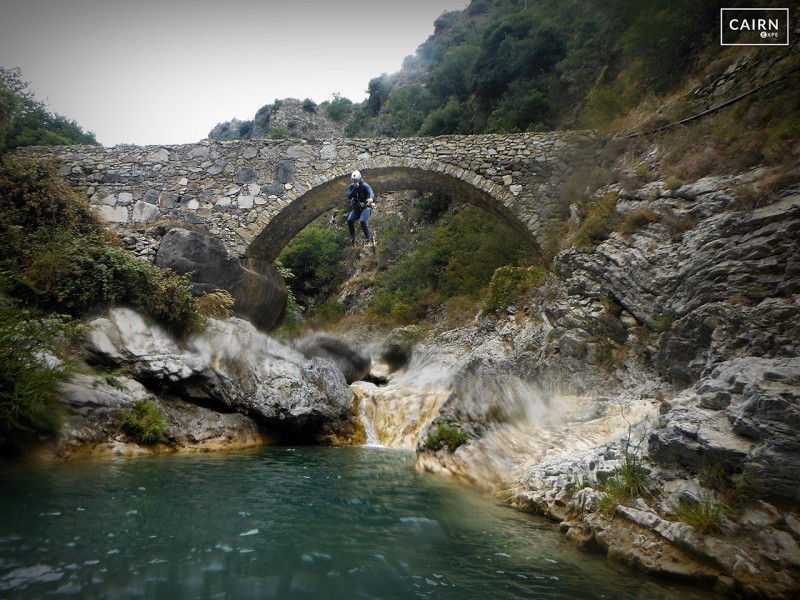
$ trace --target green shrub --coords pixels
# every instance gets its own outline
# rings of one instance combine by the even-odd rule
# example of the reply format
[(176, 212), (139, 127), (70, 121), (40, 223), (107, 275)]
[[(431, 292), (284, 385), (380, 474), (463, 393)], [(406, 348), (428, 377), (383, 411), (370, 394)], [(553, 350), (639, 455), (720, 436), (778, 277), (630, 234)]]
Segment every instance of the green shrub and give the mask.
[(0, 167), (0, 235), (4, 239), (0, 249), (0, 259), (7, 259), (13, 262), (17, 258), (26, 254), (27, 244), (23, 238), (41, 233), (46, 238), (54, 231), (67, 230), (82, 233), (100, 233), (104, 228), (92, 210), (87, 199), (71, 189), (58, 174), (51, 163), (11, 155), (3, 157)]
[(37, 318), (32, 312), (18, 308), (0, 289), (0, 453), (15, 451), (27, 437), (53, 434), (58, 430), (62, 416), (59, 394), (60, 385), (69, 379), (74, 371), (74, 365), (71, 361), (56, 363), (43, 359), (44, 354), (56, 355), (65, 354), (65, 340), (77, 331), (69, 321), (59, 317)]
[(272, 333), (280, 339), (287, 339), (297, 333), (300, 329), (303, 318), (303, 309), (297, 301), (290, 283), (295, 276), (293, 272), (282, 263), (280, 259), (276, 259), (273, 265), (286, 283), (287, 291), (287, 302), (284, 317), (281, 323)]
[(450, 197), (439, 194), (424, 194), (415, 203), (411, 218), (411, 222), (432, 223), (439, 219), (447, 210), (450, 205)]
[(352, 101), (347, 98), (343, 97), (339, 94), (335, 92), (334, 98), (328, 105), (326, 111), (329, 117), (336, 122), (343, 122), (352, 109)]
[(683, 181), (678, 178), (674, 176), (668, 176), (665, 180), (664, 184), (666, 189), (670, 191), (674, 191), (678, 189), (683, 185)]
[(31, 291), (44, 307), (59, 308), (74, 316), (80, 316), (96, 308), (129, 303), (179, 333), (185, 333), (199, 329), (204, 322), (197, 308), (197, 300), (192, 294), (191, 285), (186, 278), (159, 268), (151, 263), (139, 260), (123, 249), (110, 243), (107, 237), (102, 235), (76, 235), (68, 233), (55, 233), (49, 241), (40, 247), (22, 273)]
[(238, 130), (238, 134), (240, 138), (244, 139), (248, 139), (251, 135), (253, 130), (253, 126), (254, 124), (252, 120), (248, 120), (240, 123)]
[(155, 401), (137, 400), (130, 411), (126, 412), (120, 419), (120, 425), (123, 430), (137, 439), (138, 443), (150, 445), (165, 441), (169, 432), (169, 422), (161, 409)]
[(450, 452), (454, 452), (461, 445), (466, 444), (469, 440), (468, 436), (456, 425), (445, 423), (437, 425), (436, 429), (429, 432), (425, 443), (425, 447), (432, 450), (437, 450), (446, 446)]
[(454, 213), (447, 212), (434, 224), (422, 225), (414, 232), (411, 246), (395, 242), (396, 253), (384, 245), (382, 251), (388, 262), (387, 269), (376, 278), (373, 300), (369, 311), (379, 318), (403, 317), (399, 322), (407, 323), (422, 319), (432, 311), (437, 310), (453, 298), (472, 299), (477, 306), (484, 297), (492, 276), (499, 267), (520, 262), (534, 256), (534, 252), (520, 236), (496, 217), (474, 206), (468, 206)]
[(546, 270), (542, 268), (526, 268), (507, 265), (497, 269), (492, 276), (489, 286), (489, 294), (485, 303), (485, 310), (505, 309), (512, 303), (533, 287), (541, 283), (546, 278)]
[(674, 316), (671, 312), (655, 315), (652, 320), (646, 324), (655, 332), (662, 333), (671, 329), (674, 321)]
[(597, 498), (598, 510), (607, 514), (613, 514), (616, 508), (616, 506), (626, 501), (628, 497), (626, 488), (624, 483), (617, 475), (600, 481), (598, 487), (600, 493)]
[(320, 306), (311, 311), (308, 317), (309, 324), (315, 328), (321, 328), (339, 321), (345, 314), (345, 307), (335, 298), (330, 298)]
[(634, 454), (630, 453), (626, 453), (621, 466), (618, 471), (618, 475), (622, 482), (626, 493), (629, 498), (634, 499), (650, 493), (649, 484), (649, 473), (642, 463), (642, 459)]
[(618, 197), (617, 192), (611, 191), (592, 199), (585, 205), (586, 217), (573, 237), (573, 244), (578, 247), (592, 247), (608, 238), (615, 226), (618, 219), (616, 208)]
[(288, 139), (289, 135), (289, 132), (287, 128), (283, 126), (276, 126), (271, 129), (269, 133), (271, 139), (275, 140), (279, 140)]
[(599, 482), (597, 488), (601, 493), (598, 498), (598, 510), (609, 514), (613, 513), (617, 505), (625, 503), (650, 493), (648, 472), (643, 465), (641, 458), (631, 453), (626, 453), (620, 466), (613, 475)]
[(308, 290), (315, 290), (317, 294), (327, 295), (332, 294), (347, 275), (342, 259), (350, 254), (347, 237), (342, 232), (327, 227), (316, 221), (299, 232), (295, 237), (281, 252), (278, 259), (282, 265), (293, 274), (287, 283), (298, 297), (303, 292), (308, 293)]
[(585, 219), (574, 236), (573, 243), (578, 247), (592, 247), (608, 238), (611, 232), (611, 228), (605, 218), (601, 216), (590, 216)]
[(0, 171), (0, 237), (4, 242), (0, 247), (0, 267), (6, 270), (11, 285), (8, 291), (12, 296), (40, 309), (64, 312), (78, 318), (89, 311), (117, 304), (131, 304), (181, 334), (196, 329), (203, 325), (190, 284), (185, 278), (138, 259), (120, 247), (115, 239), (105, 231), (84, 198), (68, 187), (50, 164), (14, 157), (4, 157)]

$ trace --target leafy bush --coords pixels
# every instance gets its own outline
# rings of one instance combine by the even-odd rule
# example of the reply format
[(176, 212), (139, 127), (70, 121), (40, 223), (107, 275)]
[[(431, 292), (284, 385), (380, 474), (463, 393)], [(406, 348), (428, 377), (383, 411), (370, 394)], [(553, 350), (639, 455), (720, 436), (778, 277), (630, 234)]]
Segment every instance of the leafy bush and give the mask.
[(466, 444), (469, 440), (468, 436), (457, 426), (452, 424), (442, 423), (437, 426), (436, 429), (429, 432), (425, 443), (425, 447), (432, 450), (437, 450), (443, 447), (447, 447), (450, 452), (454, 452), (461, 445)]
[(289, 337), (299, 331), (302, 320), (303, 309), (298, 303), (290, 283), (295, 277), (294, 273), (282, 263), (281, 259), (276, 259), (273, 265), (287, 284), (287, 303), (284, 317), (278, 329), (273, 332), (274, 336), (284, 339)]
[(346, 274), (341, 261), (348, 253), (346, 236), (339, 231), (324, 226), (321, 219), (305, 228), (286, 246), (279, 256), (280, 263), (291, 272), (292, 276), (288, 282), (296, 297), (311, 290), (318, 294), (327, 295), (333, 292), (344, 279)]
[(347, 98), (343, 97), (339, 94), (335, 92), (334, 98), (327, 106), (326, 111), (329, 117), (336, 122), (343, 122), (352, 109), (352, 101)]
[(52, 164), (9, 155), (3, 157), (0, 166), (0, 234), (4, 242), (0, 250), (0, 258), (12, 258), (12, 252), (26, 250), (26, 244), (22, 241), (23, 236), (31, 236), (43, 231), (42, 236), (46, 237), (54, 230), (69, 230), (81, 233), (99, 233), (104, 229), (91, 209), (88, 200), (72, 190), (58, 174)]
[(251, 120), (240, 122), (238, 130), (239, 137), (243, 139), (247, 139), (251, 136), (253, 129), (254, 122)]
[(627, 494), (630, 498), (634, 499), (650, 493), (649, 484), (649, 473), (642, 463), (642, 459), (637, 455), (630, 453), (626, 453), (618, 472)]
[(203, 324), (197, 309), (197, 301), (192, 294), (191, 285), (186, 278), (138, 259), (120, 247), (111, 244), (105, 235), (81, 235), (57, 233), (47, 242), (40, 245), (37, 253), (24, 268), (23, 274), (30, 290), (45, 307), (62, 309), (74, 316), (80, 316), (96, 308), (120, 304), (131, 304), (180, 333), (196, 330)]
[(620, 232), (626, 235), (630, 235), (641, 230), (649, 224), (657, 222), (659, 217), (651, 210), (647, 208), (638, 208), (628, 214), (620, 227)]
[(505, 309), (513, 302), (534, 286), (542, 282), (546, 276), (546, 270), (542, 268), (526, 268), (507, 265), (496, 269), (489, 284), (489, 294), (485, 303), (485, 310)]
[[(75, 327), (62, 317), (36, 318), (32, 312), (18, 308), (14, 302), (0, 290), (0, 452), (14, 451), (27, 437), (54, 434), (60, 425), (61, 415), (59, 400), (59, 386), (69, 379), (74, 369), (72, 363), (47, 360), (44, 355), (54, 356), (65, 353), (65, 339), (75, 333)], [(4, 285), (8, 285), (8, 277), (3, 277)]]
[(132, 304), (181, 334), (200, 327), (203, 321), (197, 310), (197, 302), (186, 279), (135, 257), (124, 250), (105, 232), (86, 201), (63, 182), (50, 165), (24, 159), (4, 157), (0, 174), (0, 236), (5, 242), (0, 248), (0, 267), (6, 270), (12, 283), (9, 294), (41, 309), (65, 312), (77, 318), (92, 310), (115, 304)]
[(461, 134), (469, 132), (465, 113), (463, 107), (456, 97), (451, 97), (445, 106), (433, 111), (427, 116), (419, 130), (421, 136), (436, 136), (446, 134)]
[(631, 453), (626, 453), (620, 466), (613, 475), (599, 482), (598, 488), (601, 493), (598, 499), (598, 510), (607, 513), (613, 513), (617, 505), (625, 503), (650, 493), (649, 484), (649, 473), (642, 463), (641, 458)]
[(671, 329), (674, 321), (674, 315), (671, 313), (662, 313), (654, 316), (652, 320), (646, 323), (650, 328), (652, 330), (658, 333), (662, 333)]
[(308, 321), (313, 328), (322, 328), (326, 326), (340, 321), (345, 314), (345, 307), (335, 298), (330, 298), (320, 306), (311, 311), (308, 317)]
[(270, 139), (277, 140), (281, 140), (286, 139), (290, 136), (287, 128), (282, 126), (275, 126), (270, 131)]
[(533, 249), (508, 226), (492, 215), (474, 206), (467, 206), (455, 214), (445, 213), (437, 223), (420, 227), (414, 234), (416, 243), (409, 248), (396, 242), (397, 255), (384, 245), (383, 251), (388, 261), (387, 269), (376, 278), (370, 311), (373, 315), (405, 324), (425, 318), (429, 310), (443, 306), (449, 299), (461, 296), (477, 302), (484, 297), (491, 278), (497, 268), (504, 265), (515, 264), (531, 255)]
[(444, 214), (450, 205), (450, 197), (439, 194), (423, 194), (414, 205), (413, 213), (411, 218), (412, 222), (429, 223), (433, 223)]
[(678, 189), (683, 185), (683, 181), (678, 178), (674, 176), (670, 175), (665, 180), (664, 185), (667, 190), (674, 191)]
[(573, 244), (578, 247), (592, 247), (608, 238), (616, 225), (618, 218), (616, 211), (616, 205), (618, 198), (618, 193), (613, 191), (592, 199), (585, 205), (586, 217), (573, 237)]
[(166, 440), (170, 428), (168, 420), (157, 403), (153, 401), (143, 400), (137, 400), (130, 411), (126, 412), (120, 419), (120, 425), (123, 430), (136, 438), (139, 443), (148, 445), (162, 442)]

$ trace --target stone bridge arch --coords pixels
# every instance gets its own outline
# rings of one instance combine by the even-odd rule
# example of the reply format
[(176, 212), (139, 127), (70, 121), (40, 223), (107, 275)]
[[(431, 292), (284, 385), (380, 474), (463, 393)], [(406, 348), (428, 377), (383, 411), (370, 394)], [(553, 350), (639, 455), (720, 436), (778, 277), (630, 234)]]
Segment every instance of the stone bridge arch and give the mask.
[[(353, 166), (361, 171), (365, 180), (374, 190), (380, 204), (380, 196), (389, 193), (409, 190), (442, 194), (477, 206), (498, 217), (510, 226), (538, 252), (541, 248), (529, 227), (517, 216), (513, 209), (515, 198), (511, 193), (480, 175), (442, 163), (433, 161), (393, 160), (380, 159), (361, 161)], [(347, 211), (346, 191), (349, 184), (351, 170), (344, 174), (330, 174), (328, 179), (312, 187), (297, 197), (270, 221), (251, 243), (246, 252), (246, 256), (272, 262), (289, 242), (305, 227), (320, 216), (333, 210)]]
[(443, 193), (479, 206), (500, 217), (537, 248), (552, 221), (564, 218), (569, 212), (561, 196), (561, 184), (596, 165), (601, 142), (591, 130), (541, 133), (456, 135), (427, 138), (370, 138), (366, 139), (202, 141), (198, 143), (169, 146), (74, 146), (19, 149), (22, 154), (52, 159), (70, 186), (85, 194), (99, 215), (129, 244), (129, 248), (143, 259), (154, 259), (160, 244), (157, 223), (184, 224), (199, 228), (220, 241), (236, 257), (274, 258), (293, 236), (319, 215), (335, 207), (344, 208), (349, 172), (358, 167), (379, 195), (403, 189)]

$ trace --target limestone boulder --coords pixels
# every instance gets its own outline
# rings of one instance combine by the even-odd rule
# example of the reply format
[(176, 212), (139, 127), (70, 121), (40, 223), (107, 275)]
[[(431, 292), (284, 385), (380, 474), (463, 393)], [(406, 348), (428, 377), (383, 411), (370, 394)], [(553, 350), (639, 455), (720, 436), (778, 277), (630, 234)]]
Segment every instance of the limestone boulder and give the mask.
[(316, 358), (309, 360), (296, 351), (259, 332), (248, 322), (234, 317), (225, 321), (211, 320), (206, 330), (181, 344), (158, 326), (149, 324), (137, 313), (129, 309), (118, 308), (90, 324), (87, 349), (95, 362), (124, 368), (136, 380), (151, 390), (166, 390), (184, 400), (223, 412), (237, 412), (250, 417), (277, 435), (312, 441), (349, 431), (353, 394), (340, 371), (329, 361)]
[[(175, 398), (159, 399), (138, 381), (123, 375), (77, 374), (62, 388), (61, 399), (65, 407), (65, 419), (57, 437), (40, 449), (40, 455), (62, 459), (143, 454), (164, 449), (198, 451), (240, 448), (264, 444), (270, 441), (256, 421), (240, 413), (219, 412)], [(169, 429), (163, 442), (157, 446), (143, 445), (123, 430), (120, 423), (123, 416), (133, 409), (135, 402), (142, 401), (155, 402), (168, 421)]]
[(167, 232), (161, 241), (155, 260), (156, 265), (171, 269), (179, 274), (188, 275), (198, 295), (221, 289), (230, 292), (235, 299), (234, 314), (252, 323), (265, 332), (280, 323), (284, 314), (288, 295), (285, 283), (276, 270), (267, 262), (254, 258), (239, 258), (230, 254), (218, 239), (198, 232), (175, 228)]

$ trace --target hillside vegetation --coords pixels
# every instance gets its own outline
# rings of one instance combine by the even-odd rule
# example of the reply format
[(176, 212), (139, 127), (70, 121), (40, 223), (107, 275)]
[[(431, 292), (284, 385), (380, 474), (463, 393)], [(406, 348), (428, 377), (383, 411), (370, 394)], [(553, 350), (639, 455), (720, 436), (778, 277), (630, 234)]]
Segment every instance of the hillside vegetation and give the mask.
[[(505, 265), (521, 270), (545, 267), (561, 247), (574, 246), (589, 250), (616, 231), (627, 235), (656, 218), (643, 211), (621, 219), (616, 209), (621, 190), (634, 190), (661, 178), (672, 189), (706, 176), (739, 173), (758, 166), (771, 171), (756, 187), (739, 190), (739, 203), (755, 207), (794, 181), (800, 149), (800, 97), (797, 73), (800, 61), (796, 47), (724, 47), (719, 44), (719, 7), (737, 5), (729, 2), (640, 2), (475, 0), (466, 10), (445, 13), (435, 22), (435, 32), (395, 74), (378, 76), (370, 81), (368, 101), (354, 106), (344, 131), (351, 136), (405, 136), (579, 128), (596, 128), (608, 139), (600, 164), (593, 171), (577, 173), (561, 187), (562, 200), (575, 208), (577, 217), (553, 229), (544, 257), (536, 256), (531, 248), (504, 255), (505, 246), (490, 244), (493, 239), (515, 240), (513, 234), (499, 233), (491, 215), (473, 216), (472, 207), (462, 215), (459, 198), (418, 199), (420, 207), (446, 202), (451, 209), (403, 219), (381, 210), (373, 219), (384, 235), (370, 278), (345, 259), (335, 273), (331, 262), (325, 264), (326, 290), (307, 283), (317, 277), (308, 259), (293, 285), (306, 308), (324, 306), (328, 315), (367, 309), (366, 318), (403, 324), (446, 312), (470, 313), (486, 305), (494, 270)], [(340, 300), (348, 294), (332, 285), (349, 277), (368, 281), (359, 307)], [(676, 232), (693, 226), (686, 220), (669, 224)], [(484, 245), (464, 251), (473, 235)], [(672, 126), (711, 109), (707, 116)]]
[(80, 332), (82, 319), (113, 305), (131, 305), (181, 335), (202, 326), (203, 319), (187, 279), (138, 259), (124, 249), (91, 210), (88, 202), (64, 182), (52, 165), (16, 156), (10, 151), (23, 145), (96, 143), (92, 134), (87, 134), (74, 122), (50, 113), (27, 90), (18, 70), (0, 70), (0, 239), (0, 376), (0, 455), (15, 450), (27, 440), (52, 433), (59, 427), (59, 384), (70, 378), (81, 359), (72, 345)]
[(0, 152), (24, 146), (43, 145), (98, 144), (93, 133), (84, 131), (76, 122), (66, 117), (49, 112), (41, 101), (37, 100), (29, 88), (29, 84), (23, 80), (20, 68), (9, 69), (0, 67)]

